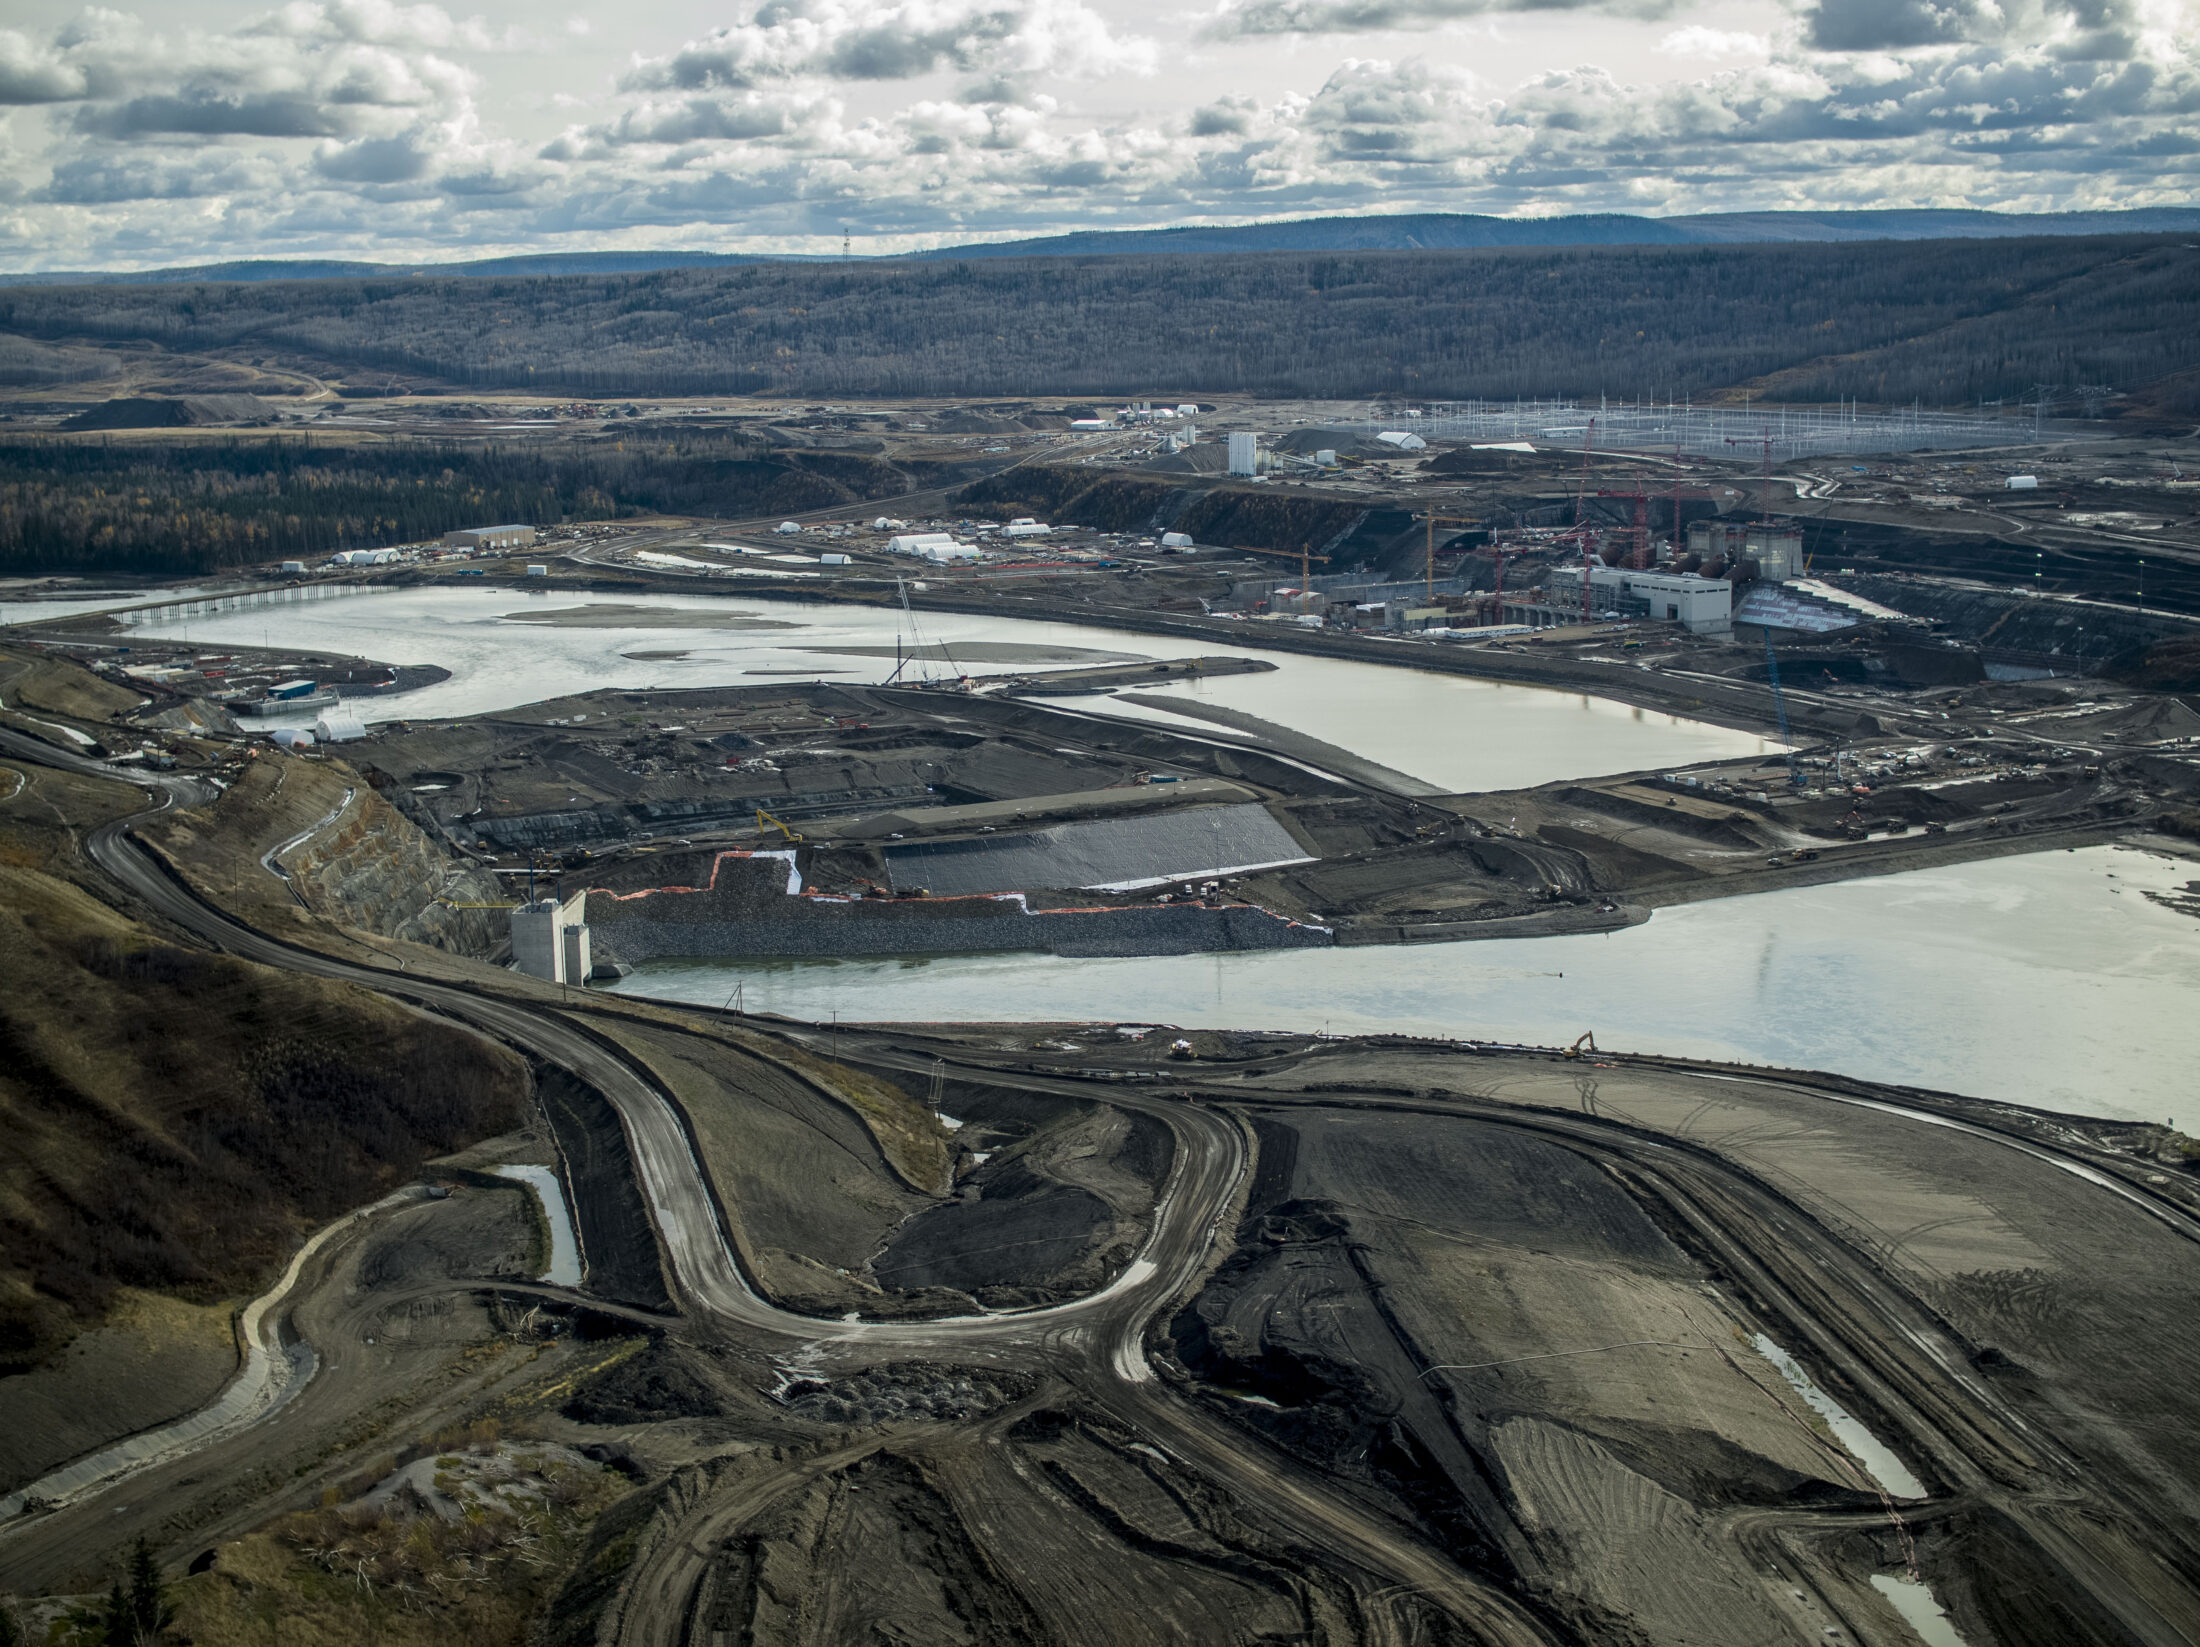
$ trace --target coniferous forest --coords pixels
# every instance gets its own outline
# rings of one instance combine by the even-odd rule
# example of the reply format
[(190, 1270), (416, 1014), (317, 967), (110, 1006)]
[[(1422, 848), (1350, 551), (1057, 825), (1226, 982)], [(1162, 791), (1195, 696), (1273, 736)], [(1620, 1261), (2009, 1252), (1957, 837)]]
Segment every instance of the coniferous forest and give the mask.
[(985, 394), (1243, 393), (1297, 397), (1706, 396), (1751, 385), (1787, 400), (1943, 405), (2027, 400), (2043, 385), (2147, 389), (2163, 410), (2200, 410), (2200, 254), (2180, 235), (1746, 246), (1604, 247), (767, 264), (592, 276), (14, 288), (0, 291), (0, 376), (52, 381), (86, 369), (87, 350), (146, 349), (293, 365), (334, 380), (594, 396), (752, 394), (844, 397)]
[(437, 441), (351, 446), (293, 436), (173, 444), (134, 442), (110, 446), (66, 439), (0, 440), (0, 568), (10, 572), (208, 573), (232, 566), (433, 537), (456, 527), (490, 521), (541, 524), (663, 512), (734, 517), (815, 509), (902, 492), (934, 479), (919, 465), (896, 466), (858, 452), (777, 452), (740, 432), (628, 433), (620, 441), (520, 447)]

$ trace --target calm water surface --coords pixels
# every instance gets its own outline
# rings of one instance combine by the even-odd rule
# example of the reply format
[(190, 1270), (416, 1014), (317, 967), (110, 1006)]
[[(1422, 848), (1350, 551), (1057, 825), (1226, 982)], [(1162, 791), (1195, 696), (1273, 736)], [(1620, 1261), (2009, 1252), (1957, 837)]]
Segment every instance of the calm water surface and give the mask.
[(91, 612), (102, 612), (160, 601), (192, 599), (257, 587), (246, 583), (217, 583), (131, 591), (87, 589), (64, 598), (33, 600), (0, 600), (0, 625), (33, 622)]
[[(1385, 1030), (1553, 1044), (1592, 1028), (1605, 1045), (1839, 1071), (2086, 1113), (2200, 1125), (2200, 1105), (2186, 1095), (2200, 1042), (2200, 923), (2143, 898), (2193, 878), (2193, 865), (2136, 852), (2102, 849), (2018, 858), (1675, 908), (1625, 933), (1581, 937), (1199, 957), (1068, 961), (1034, 955), (728, 966), (666, 963), (641, 970), (623, 989), (716, 1004), (742, 982), (747, 1006), (799, 1016), (905, 1020), (1102, 1018), (1247, 1028)], [(597, 687), (681, 689), (813, 678), (877, 682), (892, 663), (838, 649), (892, 646), (908, 632), (893, 612), (718, 596), (619, 597), (646, 610), (615, 628), (555, 628), (512, 616), (592, 603), (589, 596), (489, 589), (401, 591), (283, 610), (283, 644), (449, 668), (452, 679), (414, 694), (359, 702), (368, 717), (420, 719), (497, 711)], [(1594, 699), (1335, 660), (1279, 657), (1275, 673), (1208, 680), (1172, 694), (1249, 711), (1451, 789), (1499, 788), (1760, 752), (1763, 739)], [(1179, 657), (1228, 648), (1070, 625), (919, 613), (917, 638), (928, 645), (1009, 644), (1032, 649), (1020, 663), (977, 662), (977, 673), (1117, 657)], [(246, 645), (266, 638), (269, 615), (246, 612), (191, 620), (191, 640)], [(677, 612), (712, 611), (770, 626), (735, 629), (667, 627)]]
[[(420, 719), (485, 713), (601, 687), (684, 689), (814, 678), (876, 684), (892, 669), (891, 657), (848, 656), (836, 648), (891, 648), (909, 633), (896, 613), (867, 608), (701, 596), (598, 597), (486, 589), (401, 591), (279, 609), (217, 615), (147, 629), (147, 635), (183, 634), (213, 644), (262, 644), (272, 624), (280, 645), (449, 668), (452, 679), (405, 695), (356, 701), (367, 720)], [(1448, 790), (1503, 788), (1758, 753), (1775, 746), (1752, 734), (1642, 711), (1601, 699), (1337, 660), (1276, 656), (1276, 672), (1204, 681), (1196, 694), (1343, 746)], [(1029, 661), (973, 663), (976, 674), (1127, 658), (1230, 654), (1215, 643), (1008, 618), (918, 613), (918, 637), (925, 645), (1015, 644), (1035, 651)], [(588, 604), (634, 606), (661, 613), (712, 611), (779, 627), (715, 630), (668, 627), (644, 613), (617, 628), (561, 628), (513, 617)], [(1108, 699), (1079, 698), (1080, 708), (1107, 708)], [(1187, 732), (1216, 730), (1183, 720)]]
[(2200, 1127), (2192, 1074), (2200, 1060), (2200, 921), (2146, 899), (2200, 877), (2200, 864), (2119, 847), (2039, 854), (1660, 910), (1648, 924), (1608, 935), (1162, 958), (1065, 960), (1041, 955), (771, 963), (653, 962), (615, 987), (624, 992), (720, 1006), (741, 983), (745, 1008), (810, 1020), (1131, 1020), (1192, 1026), (1406, 1033), (1557, 1044), (1592, 1029), (1603, 1047), (1827, 1070), (2092, 1115)]

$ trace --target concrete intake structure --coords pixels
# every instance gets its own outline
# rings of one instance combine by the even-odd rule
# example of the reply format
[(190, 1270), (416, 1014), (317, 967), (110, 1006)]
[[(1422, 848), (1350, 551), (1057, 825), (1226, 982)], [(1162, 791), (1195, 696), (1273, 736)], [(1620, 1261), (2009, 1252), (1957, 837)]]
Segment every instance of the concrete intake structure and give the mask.
[(550, 896), (514, 907), (509, 921), (514, 968), (527, 975), (558, 983), (586, 982), (593, 971), (591, 935), (585, 921), (586, 891), (564, 902)]

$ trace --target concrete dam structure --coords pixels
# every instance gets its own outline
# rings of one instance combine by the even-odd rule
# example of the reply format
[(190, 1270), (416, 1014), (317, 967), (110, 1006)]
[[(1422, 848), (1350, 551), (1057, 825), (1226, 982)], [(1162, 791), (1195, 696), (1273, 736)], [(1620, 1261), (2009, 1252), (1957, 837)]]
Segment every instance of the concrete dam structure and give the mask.
[(714, 853), (702, 884), (649, 887), (620, 891), (597, 886), (586, 893), (586, 918), (597, 962), (632, 965), (663, 958), (816, 958), (1033, 951), (1076, 957), (1119, 957), (1321, 946), (1334, 942), (1330, 929), (1289, 920), (1253, 905), (1189, 903), (1048, 907), (1045, 894), (1002, 893), (892, 898), (816, 894), (803, 888), (791, 852)]

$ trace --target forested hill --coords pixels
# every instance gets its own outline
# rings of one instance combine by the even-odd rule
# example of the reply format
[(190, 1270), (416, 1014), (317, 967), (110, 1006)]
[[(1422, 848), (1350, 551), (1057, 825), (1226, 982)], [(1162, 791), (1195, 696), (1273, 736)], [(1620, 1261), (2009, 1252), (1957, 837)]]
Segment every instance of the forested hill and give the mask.
[[(1049, 256), (1212, 254), (1279, 251), (1479, 249), (1510, 247), (1791, 243), (2200, 232), (2200, 208), (2145, 208), (2132, 210), (2029, 214), (1937, 209), (1735, 212), (1656, 218), (1614, 213), (1512, 218), (1470, 214), (1372, 214), (1235, 225), (1085, 231), (1033, 239), (949, 246), (913, 255), (924, 260)], [(0, 285), (159, 284), (415, 276), (481, 278), (629, 273), (781, 262), (848, 261), (825, 257), (690, 250), (590, 250), (436, 262), (388, 263), (324, 260), (248, 260), (138, 271), (0, 272)]]
[(1789, 400), (1945, 405), (2027, 398), (2037, 385), (2109, 384), (2160, 410), (2200, 410), (2200, 254), (2182, 237), (2122, 236), (1732, 247), (1633, 247), (785, 264), (603, 276), (12, 289), (0, 291), (0, 373), (33, 383), (94, 369), (100, 356), (150, 351), (304, 370), (326, 381), (608, 396), (758, 393), (802, 396), (1241, 393), (1292, 397), (1714, 394), (1748, 387)]
[(1283, 250), (1416, 250), (1625, 245), (1796, 243), (2200, 232), (2200, 209), (2164, 208), (2121, 212), (2010, 214), (1978, 210), (1914, 210), (1729, 213), (1657, 218), (1608, 213), (1523, 219), (1461, 214), (1364, 215), (1257, 224), (1082, 232), (1036, 239), (944, 248), (921, 255), (928, 259), (1080, 255), (1231, 253)]

